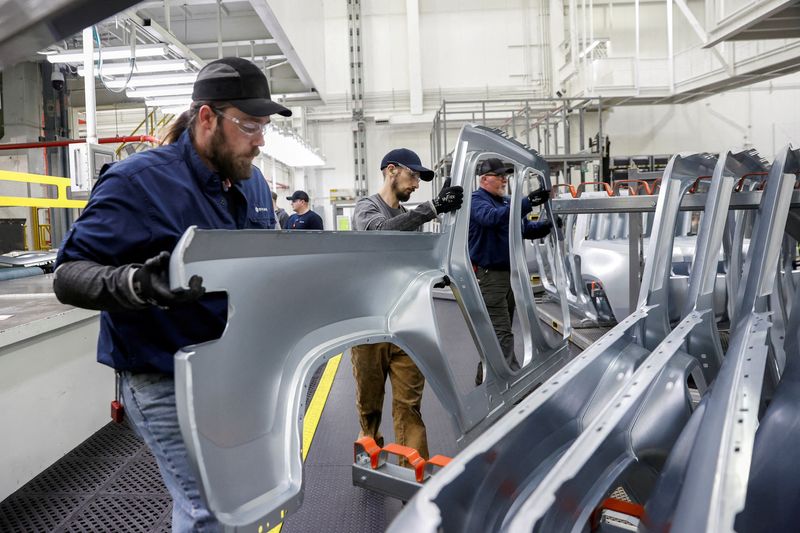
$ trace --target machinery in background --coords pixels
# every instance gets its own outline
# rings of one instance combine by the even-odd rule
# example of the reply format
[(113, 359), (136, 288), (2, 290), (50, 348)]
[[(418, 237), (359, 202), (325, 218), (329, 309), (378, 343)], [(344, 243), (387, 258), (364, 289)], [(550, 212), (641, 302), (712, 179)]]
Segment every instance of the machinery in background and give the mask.
[(104, 166), (113, 162), (116, 158), (116, 152), (113, 146), (87, 143), (69, 144), (69, 175), (71, 183), (72, 198), (87, 198), (98, 178)]

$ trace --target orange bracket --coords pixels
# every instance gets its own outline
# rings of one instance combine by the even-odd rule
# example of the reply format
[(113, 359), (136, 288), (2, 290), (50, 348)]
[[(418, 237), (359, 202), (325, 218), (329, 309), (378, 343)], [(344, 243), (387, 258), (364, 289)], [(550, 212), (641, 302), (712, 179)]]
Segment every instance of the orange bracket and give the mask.
[(749, 173), (742, 176), (738, 181), (736, 185), (734, 190), (737, 192), (741, 192), (745, 179), (755, 176), (765, 176), (769, 174), (766, 172), (755, 172), (753, 173)]
[(363, 452), (368, 454), (370, 458), (371, 468), (373, 469), (377, 469), (379, 465), (379, 457), (381, 449), (372, 437), (363, 437), (354, 442), (354, 463), (358, 455)]
[(415, 475), (417, 483), (422, 483), (424, 479), (425, 467), (426, 461), (420, 456), (419, 452), (415, 449), (394, 443), (391, 443), (383, 447), (379, 454), (383, 460), (378, 462), (380, 463), (385, 462), (386, 456), (388, 454), (396, 455), (405, 458), (415, 471)]
[(689, 188), (688, 193), (692, 194), (696, 192), (699, 185), (700, 181), (704, 180), (708, 180), (712, 179), (712, 176), (700, 176), (694, 181), (693, 185)]
[(613, 196), (613, 191), (609, 183), (600, 181), (591, 181), (587, 182), (581, 182), (577, 187), (578, 196), (582, 193), (587, 185), (591, 185), (600, 186), (604, 188), (608, 196)]
[(441, 455), (435, 455), (428, 460), (425, 465), (425, 469), (428, 474), (432, 474), (434, 471), (434, 467), (442, 468), (446, 466), (452, 461), (452, 458)]
[(599, 526), (600, 517), (603, 510), (609, 510), (618, 512), (642, 520), (645, 514), (644, 507), (641, 505), (613, 498), (607, 498), (602, 504), (595, 509), (590, 518), (592, 531), (596, 531)]
[[(620, 184), (628, 184), (633, 183), (637, 184), (643, 188), (646, 195), (651, 195), (652, 193), (650, 186), (645, 180), (628, 179), (624, 180), (615, 180), (613, 183), (613, 192), (618, 195), (619, 187)], [(637, 195), (636, 188), (628, 186), (631, 195)]]
[(573, 198), (577, 197), (577, 193), (575, 188), (573, 185), (569, 184), (552, 184), (551, 189), (562, 187), (568, 188), (570, 194)]
[(662, 178), (658, 178), (653, 182), (652, 187), (652, 193), (655, 194), (659, 189), (660, 191), (661, 182)]

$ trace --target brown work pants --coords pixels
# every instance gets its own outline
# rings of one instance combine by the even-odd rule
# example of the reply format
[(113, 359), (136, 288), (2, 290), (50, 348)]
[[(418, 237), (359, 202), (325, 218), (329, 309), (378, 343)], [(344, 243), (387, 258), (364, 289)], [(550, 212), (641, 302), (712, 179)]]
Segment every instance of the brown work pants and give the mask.
[(360, 436), (370, 436), (381, 444), (382, 438), (380, 428), (387, 375), (391, 379), (393, 400), (392, 413), (394, 425), (395, 439), (398, 444), (415, 448), (425, 460), (429, 457), (426, 430), (421, 414), (422, 395), (425, 381), (424, 377), (412, 360), (403, 350), (390, 343), (353, 346), (351, 358), (356, 387), (356, 403), (361, 429)]

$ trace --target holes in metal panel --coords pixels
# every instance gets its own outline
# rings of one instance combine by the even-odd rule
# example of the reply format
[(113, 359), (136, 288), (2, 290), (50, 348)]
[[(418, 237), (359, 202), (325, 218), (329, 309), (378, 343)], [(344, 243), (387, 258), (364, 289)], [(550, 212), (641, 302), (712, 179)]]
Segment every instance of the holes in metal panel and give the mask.
[(22, 492), (29, 493), (91, 493), (96, 491), (116, 473), (125, 463), (121, 460), (99, 459), (92, 459), (72, 460), (64, 459), (46, 470), (23, 487)]
[(51, 531), (57, 527), (61, 521), (79, 507), (84, 500), (81, 496), (70, 495), (58, 496), (38, 496), (19, 494), (8, 498), (0, 504), (0, 531), (8, 533), (27, 533), (37, 531)]
[(108, 429), (103, 428), (76, 448), (69, 453), (67, 457), (82, 458), (97, 457), (120, 458), (129, 457), (135, 455), (142, 446), (142, 442), (133, 431), (124, 427), (115, 427), (111, 424)]
[(153, 461), (133, 461), (120, 473), (109, 487), (104, 492), (127, 494), (167, 494), (168, 492), (162, 480), (157, 464)]
[(171, 503), (168, 497), (123, 497), (118, 495), (100, 496), (90, 503), (79, 516), (72, 520), (66, 531), (73, 532), (98, 531), (136, 531), (147, 532), (158, 522), (169, 508)]

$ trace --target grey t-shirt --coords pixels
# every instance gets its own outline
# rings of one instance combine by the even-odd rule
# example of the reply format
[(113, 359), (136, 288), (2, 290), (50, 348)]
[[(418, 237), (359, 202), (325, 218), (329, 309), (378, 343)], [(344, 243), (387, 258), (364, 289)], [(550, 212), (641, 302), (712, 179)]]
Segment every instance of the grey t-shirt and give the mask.
[(370, 230), (419, 231), (424, 223), (437, 217), (432, 202), (424, 202), (410, 212), (401, 205), (398, 209), (393, 208), (387, 204), (378, 193), (368, 197), (360, 199), (356, 205), (354, 214), (356, 230)]

